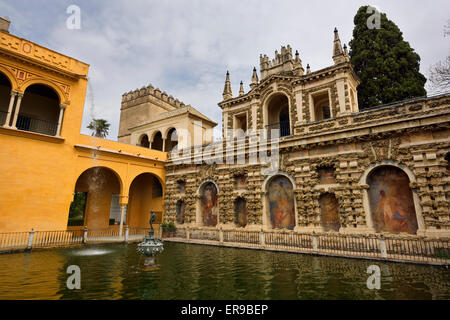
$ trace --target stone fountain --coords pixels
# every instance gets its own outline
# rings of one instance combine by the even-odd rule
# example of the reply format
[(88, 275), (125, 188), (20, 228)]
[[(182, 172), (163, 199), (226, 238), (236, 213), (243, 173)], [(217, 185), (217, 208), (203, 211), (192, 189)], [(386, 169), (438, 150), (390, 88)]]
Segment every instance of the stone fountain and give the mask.
[(152, 225), (156, 217), (156, 216), (153, 210), (151, 212), (150, 224), (151, 230), (149, 231), (149, 235), (146, 235), (141, 243), (138, 244), (137, 251), (146, 257), (144, 264), (145, 269), (156, 267), (155, 260), (155, 255), (163, 251), (163, 245), (162, 241), (154, 236), (154, 230)]

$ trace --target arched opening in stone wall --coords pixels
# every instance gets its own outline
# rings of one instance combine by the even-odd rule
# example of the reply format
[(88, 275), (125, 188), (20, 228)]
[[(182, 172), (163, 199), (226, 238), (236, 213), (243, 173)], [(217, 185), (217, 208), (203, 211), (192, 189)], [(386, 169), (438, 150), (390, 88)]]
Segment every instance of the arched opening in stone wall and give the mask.
[(328, 91), (324, 91), (319, 93), (312, 96), (314, 121), (316, 121), (323, 120), (331, 118), (331, 111), (330, 100)]
[(163, 142), (162, 135), (160, 131), (159, 131), (154, 135), (153, 140), (151, 144), (151, 149), (162, 151), (163, 149)]
[(155, 213), (156, 217), (154, 224), (161, 224), (163, 209), (162, 186), (158, 178), (153, 173), (144, 173), (137, 176), (130, 185), (129, 194), (127, 216), (126, 222), (129, 227), (148, 227), (152, 209)]
[(4, 74), (0, 72), (0, 126), (3, 126), (5, 124), (7, 117), (9, 105), (10, 103), (12, 86), (10, 81), (9, 80)]
[(147, 148), (151, 147), (150, 146), (150, 142), (148, 137), (149, 136), (145, 134), (143, 135), (142, 135), (139, 141), (139, 146)]
[(171, 128), (173, 129), (170, 129), (167, 135), (167, 137), (165, 141), (165, 151), (168, 152), (172, 152), (175, 147), (177, 147), (178, 143), (178, 138), (177, 131), (175, 128)]
[(212, 182), (206, 182), (200, 189), (200, 209), (202, 222), (203, 226), (207, 226), (214, 227), (218, 224), (218, 191), (216, 185)]
[(341, 226), (339, 215), (339, 204), (337, 199), (334, 194), (329, 193), (325, 193), (320, 196), (319, 200), (321, 212), (322, 224), (324, 231), (333, 231), (338, 232)]
[(236, 226), (241, 227), (245, 227), (247, 224), (247, 202), (244, 198), (240, 197), (238, 197), (234, 202), (234, 206), (235, 222)]
[(101, 229), (120, 222), (121, 213), (119, 203), (119, 199), (121, 191), (121, 183), (116, 173), (111, 169), (104, 167), (94, 167), (83, 172), (79, 177), (75, 185), (75, 190), (74, 199), (70, 207), (69, 215), (68, 226), (87, 226), (91, 229)]
[(295, 227), (295, 206), (293, 186), (290, 180), (284, 176), (275, 176), (268, 182), (266, 193), (266, 213), (271, 225), (272, 229), (286, 229), (293, 230)]
[(266, 128), (268, 132), (268, 137), (270, 138), (275, 137), (275, 134), (272, 134), (272, 130), (278, 130), (279, 134), (279, 137), (283, 137), (290, 136), (290, 127), (289, 104), (289, 100), (287, 96), (279, 93), (271, 97), (267, 105), (267, 119)]
[(59, 97), (53, 89), (45, 85), (37, 84), (28, 87), (25, 91), (20, 107), (16, 125), (17, 129), (50, 135), (56, 135), (57, 131), (59, 114), (60, 112), (60, 102)]
[(178, 200), (176, 204), (176, 220), (178, 224), (184, 224), (185, 209), (185, 205), (184, 201), (180, 200)]
[(374, 227), (377, 232), (384, 232), (399, 233), (403, 232), (416, 235), (418, 226), (412, 191), (410, 187), (410, 181), (406, 173), (402, 170), (393, 166), (382, 166), (373, 170), (369, 175), (367, 179), (367, 183), (370, 187), (368, 191), (370, 208)]

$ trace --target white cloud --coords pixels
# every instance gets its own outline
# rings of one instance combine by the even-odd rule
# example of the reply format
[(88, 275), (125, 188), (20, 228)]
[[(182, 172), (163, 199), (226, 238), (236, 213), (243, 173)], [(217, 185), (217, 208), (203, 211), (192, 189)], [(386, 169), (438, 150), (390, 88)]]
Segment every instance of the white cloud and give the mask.
[[(272, 58), (274, 51), (282, 45), (290, 44), (294, 51), (298, 49), (304, 64), (310, 63), (312, 71), (332, 65), (333, 28), (338, 27), (342, 41), (348, 43), (352, 36), (353, 18), (358, 8), (368, 3), (358, 0), (344, 1), (273, 1), (239, 0), (215, 1), (199, 0), (183, 1), (179, 0), (159, 1), (130, 0), (126, 1), (113, 0), (100, 2), (84, 1), (77, 3), (81, 9), (81, 30), (69, 30), (65, 28), (66, 10), (71, 1), (46, 0), (37, 5), (24, 0), (18, 0), (13, 4), (0, 3), (0, 10), (11, 16), (14, 31), (21, 36), (40, 43), (92, 65), (89, 76), (95, 99), (95, 116), (105, 118), (111, 122), (110, 139), (116, 139), (119, 123), (121, 94), (151, 83), (184, 102), (195, 107), (221, 125), (221, 109), (216, 105), (221, 99), (226, 69), (230, 71), (233, 91), (236, 96), (242, 79), (247, 90), (254, 66), (259, 67), (259, 54), (264, 53)], [(405, 38), (422, 58), (421, 71), (426, 74), (430, 65), (446, 56), (449, 50), (448, 38), (443, 37), (442, 30), (448, 18), (449, 2), (442, 0), (429, 2), (417, 1), (396, 1), (378, 0), (375, 5), (400, 27)], [(90, 117), (90, 102), (86, 103), (82, 132), (87, 132), (86, 126)]]

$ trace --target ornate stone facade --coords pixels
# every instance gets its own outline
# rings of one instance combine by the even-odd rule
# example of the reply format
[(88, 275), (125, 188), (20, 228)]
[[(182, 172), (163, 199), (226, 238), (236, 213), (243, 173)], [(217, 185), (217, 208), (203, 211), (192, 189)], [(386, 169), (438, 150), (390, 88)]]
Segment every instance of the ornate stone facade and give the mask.
[[(268, 185), (273, 177), (284, 176), (291, 181), (294, 192), (295, 220), (295, 232), (325, 232), (320, 200), (322, 195), (330, 194), (330, 199), (337, 200), (339, 233), (367, 234), (376, 232), (374, 219), (378, 219), (370, 206), (375, 203), (386, 227), (393, 218), (404, 224), (406, 206), (410, 206), (414, 212), (418, 230), (413, 235), (433, 237), (450, 237), (450, 178), (449, 174), (450, 130), (450, 94), (427, 98), (420, 98), (359, 112), (356, 95), (359, 82), (349, 61), (346, 51), (341, 49), (339, 35), (335, 31), (335, 65), (318, 71), (304, 74), (298, 54), (292, 59), (291, 48), (282, 48), (283, 55), (278, 55), (269, 65), (267, 56), (261, 57), (261, 82), (254, 74), (250, 91), (233, 98), (230, 86), (225, 85), (224, 100), (219, 105), (223, 111), (223, 137), (233, 137), (232, 130), (239, 129), (243, 119), (247, 120), (247, 136), (234, 144), (234, 160), (240, 156), (246, 159), (239, 164), (228, 162), (225, 154), (212, 154), (213, 164), (200, 163), (194, 148), (184, 150), (183, 155), (166, 164), (165, 219), (176, 222), (176, 205), (181, 200), (185, 207), (184, 226), (202, 227), (199, 190), (205, 182), (213, 182), (217, 186), (219, 212), (217, 228), (237, 228), (234, 205), (237, 198), (246, 199), (246, 230), (272, 229), (270, 212), (283, 212), (283, 203), (273, 203), (268, 200)], [(278, 172), (268, 175), (262, 170), (270, 165), (261, 161), (252, 162), (251, 136), (259, 129), (264, 131), (283, 124), (288, 126), (289, 133), (281, 136), (278, 142), (279, 157), (275, 159)], [(376, 169), (383, 167), (399, 168), (407, 177), (412, 200), (408, 205), (399, 194), (395, 195), (395, 186), (388, 185), (376, 195), (370, 194), (368, 182)], [(289, 112), (288, 120), (279, 118), (279, 123), (270, 122), (273, 110), (269, 108), (272, 99), (278, 96), (287, 97)], [(185, 182), (185, 192), (178, 192), (178, 181)], [(246, 182), (237, 189), (236, 178)], [(223, 151), (230, 141), (224, 138)], [(237, 122), (236, 115), (244, 115)], [(281, 106), (277, 112), (281, 118)], [(324, 171), (328, 176), (321, 177)]]

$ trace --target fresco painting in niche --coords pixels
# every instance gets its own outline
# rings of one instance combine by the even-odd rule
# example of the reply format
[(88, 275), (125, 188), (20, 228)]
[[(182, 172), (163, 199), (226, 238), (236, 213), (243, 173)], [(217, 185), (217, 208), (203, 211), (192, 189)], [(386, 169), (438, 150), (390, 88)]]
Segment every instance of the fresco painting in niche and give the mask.
[(324, 231), (334, 231), (338, 232), (341, 226), (339, 218), (338, 209), (339, 205), (335, 195), (328, 193), (322, 195), (319, 199), (320, 207), (321, 208), (322, 222)]
[(398, 168), (390, 166), (385, 166), (377, 169), (372, 172), (367, 180), (367, 182), (370, 187), (368, 191), (369, 195), (371, 211), (373, 218), (374, 226), (377, 232), (386, 232), (399, 233), (403, 232), (412, 234), (416, 234), (418, 228), (415, 209), (413, 199), (412, 191), (409, 185), (410, 182), (408, 176), (403, 171)]
[(246, 200), (242, 198), (237, 198), (235, 201), (235, 222), (237, 226), (241, 227), (245, 227), (247, 224), (247, 211)]
[(286, 177), (280, 176), (271, 180), (269, 184), (267, 193), (269, 212), (269, 216), (273, 229), (288, 229), (293, 230), (295, 226), (295, 219), (294, 196), (292, 183)]
[(213, 183), (209, 182), (202, 188), (201, 197), (201, 203), (203, 223), (204, 226), (217, 226), (218, 209), (217, 202), (218, 204), (217, 193), (217, 188)]
[(176, 206), (177, 222), (179, 224), (183, 224), (184, 222), (185, 209), (185, 205), (183, 201), (179, 200), (181, 201), (178, 201)]

